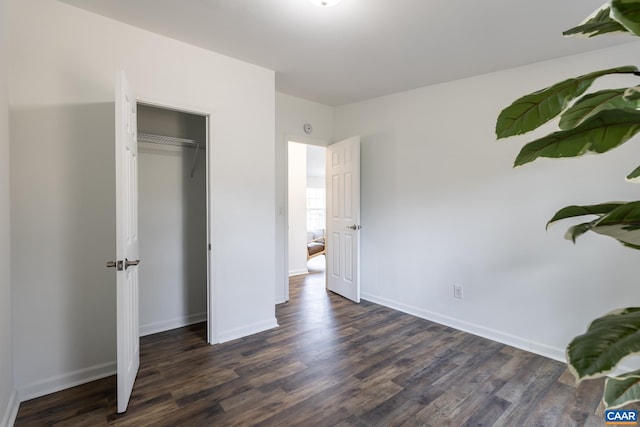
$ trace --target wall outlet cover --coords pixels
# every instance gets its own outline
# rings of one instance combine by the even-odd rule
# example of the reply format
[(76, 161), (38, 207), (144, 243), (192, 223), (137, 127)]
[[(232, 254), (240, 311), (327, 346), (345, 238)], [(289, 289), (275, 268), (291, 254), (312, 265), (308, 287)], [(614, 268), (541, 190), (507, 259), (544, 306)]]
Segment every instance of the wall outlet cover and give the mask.
[(454, 285), (454, 298), (461, 299), (463, 299), (463, 289), (462, 285)]

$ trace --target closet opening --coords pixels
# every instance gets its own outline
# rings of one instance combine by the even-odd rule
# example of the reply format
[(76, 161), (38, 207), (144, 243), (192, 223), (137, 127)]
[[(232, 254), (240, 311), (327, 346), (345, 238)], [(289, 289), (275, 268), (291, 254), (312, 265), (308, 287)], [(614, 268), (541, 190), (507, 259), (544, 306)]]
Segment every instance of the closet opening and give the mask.
[[(191, 113), (142, 103), (138, 103), (138, 124), (139, 254), (143, 261), (139, 267), (139, 323), (140, 337), (190, 325), (206, 323), (208, 319), (208, 203), (207, 180), (208, 116)], [(203, 341), (208, 341), (210, 324), (205, 328), (193, 328), (201, 333)]]

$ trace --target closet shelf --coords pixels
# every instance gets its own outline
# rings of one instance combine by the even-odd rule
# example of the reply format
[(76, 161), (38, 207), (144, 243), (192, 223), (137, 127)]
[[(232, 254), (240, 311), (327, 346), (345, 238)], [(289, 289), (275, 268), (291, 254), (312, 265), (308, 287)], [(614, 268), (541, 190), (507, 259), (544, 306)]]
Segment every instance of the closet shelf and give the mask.
[(192, 179), (195, 172), (197, 157), (200, 150), (204, 150), (206, 148), (194, 140), (188, 139), (143, 133), (138, 133), (137, 136), (138, 143), (151, 144), (155, 144), (166, 147), (189, 148), (195, 149), (190, 175)]
[(201, 147), (199, 143), (194, 140), (190, 139), (181, 138), (158, 135), (143, 133), (138, 133), (138, 143), (149, 143), (177, 147), (195, 148), (204, 149), (204, 147)]

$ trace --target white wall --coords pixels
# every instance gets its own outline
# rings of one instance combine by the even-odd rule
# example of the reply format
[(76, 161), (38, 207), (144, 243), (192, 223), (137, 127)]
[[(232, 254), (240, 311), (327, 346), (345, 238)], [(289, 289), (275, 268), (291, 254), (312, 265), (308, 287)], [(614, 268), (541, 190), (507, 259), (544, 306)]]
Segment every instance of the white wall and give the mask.
[(304, 274), (308, 273), (307, 264), (307, 254), (306, 245), (307, 241), (306, 206), (307, 172), (307, 148), (305, 144), (298, 143), (290, 141), (288, 145), (288, 212), (289, 236), (288, 240), (289, 256), (289, 276)]
[(273, 257), (253, 257), (247, 269), (247, 248), (259, 240), (268, 246), (274, 243), (275, 206), (274, 167), (275, 103), (274, 72), (113, 21), (52, 0), (11, 1), (11, 156), (12, 278), (14, 294), (14, 345), (15, 381), (23, 399), (112, 373), (115, 359), (115, 272), (104, 265), (115, 254), (114, 175), (114, 82), (117, 69), (125, 69), (139, 99), (187, 109), (211, 113), (210, 158), (212, 290), (211, 299), (216, 339), (222, 341), (275, 327)]
[[(276, 116), (276, 124), (275, 139), (276, 147), (275, 154), (276, 158), (275, 171), (276, 193), (276, 242), (275, 265), (275, 298), (277, 304), (288, 300), (288, 230), (286, 214), (287, 210), (287, 144), (289, 140), (315, 145), (326, 146), (332, 141), (333, 127), (333, 108), (328, 106), (276, 92), (275, 104)], [(303, 130), (304, 123), (310, 123), (313, 127), (313, 133), (309, 135), (305, 134)]]
[[(640, 288), (637, 284), (638, 254), (601, 235), (586, 235), (575, 246), (562, 238), (566, 223), (545, 232), (545, 223), (557, 209), (570, 204), (584, 204), (612, 200), (637, 199), (640, 187), (624, 182), (624, 176), (640, 164), (640, 140), (636, 140), (612, 153), (579, 159), (542, 160), (518, 169), (510, 168), (519, 149), (530, 137), (497, 142), (493, 133), (498, 111), (520, 96), (572, 76), (594, 70), (633, 63), (638, 59), (640, 43), (631, 44), (401, 93), (335, 108), (335, 139), (362, 135), (362, 294), (364, 298), (559, 359), (564, 359), (564, 347), (572, 337), (584, 330), (591, 319), (614, 308), (640, 302)], [(638, 83), (636, 79), (617, 78), (604, 80), (602, 85), (615, 87)], [(453, 299), (453, 284), (464, 285), (464, 300)]]
[(16, 414), (18, 402), (14, 386), (12, 355), (13, 348), (12, 339), (12, 320), (10, 256), (10, 200), (9, 177), (9, 106), (7, 67), (8, 62), (7, 43), (7, 30), (9, 22), (7, 15), (7, 0), (0, 0), (0, 427), (12, 425)]

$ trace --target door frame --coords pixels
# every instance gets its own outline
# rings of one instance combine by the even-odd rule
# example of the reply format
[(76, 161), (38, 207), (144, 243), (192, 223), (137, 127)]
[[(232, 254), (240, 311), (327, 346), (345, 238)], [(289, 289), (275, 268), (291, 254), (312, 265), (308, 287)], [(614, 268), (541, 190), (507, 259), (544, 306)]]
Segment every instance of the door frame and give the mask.
[(137, 104), (166, 109), (205, 117), (206, 134), (205, 151), (205, 160), (206, 210), (207, 257), (206, 268), (207, 310), (207, 340), (208, 344), (215, 344), (219, 342), (218, 333), (219, 328), (218, 315), (219, 311), (217, 293), (212, 278), (212, 248), (213, 246), (211, 232), (211, 203), (212, 197), (210, 183), (210, 164), (212, 133), (214, 114), (205, 109), (191, 106), (186, 106), (173, 102), (162, 101), (141, 95), (136, 97)]
[(289, 235), (288, 231), (289, 217), (288, 213), (289, 211), (289, 187), (288, 183), (289, 175), (289, 154), (288, 145), (289, 141), (309, 145), (317, 146), (326, 148), (333, 142), (327, 139), (318, 138), (296, 134), (285, 134), (282, 143), (284, 146), (284, 193), (283, 208), (284, 226), (283, 235), (284, 261), (282, 267), (283, 269), (284, 283), (282, 284), (284, 291), (285, 302), (289, 300)]

